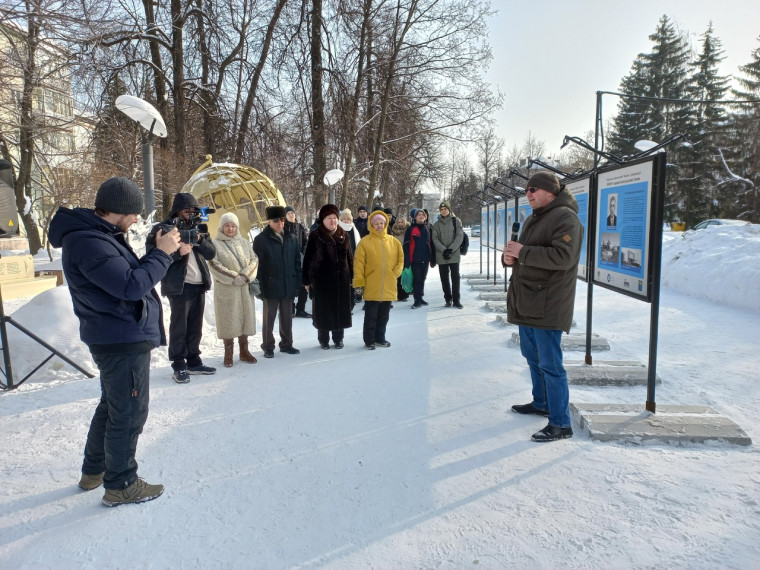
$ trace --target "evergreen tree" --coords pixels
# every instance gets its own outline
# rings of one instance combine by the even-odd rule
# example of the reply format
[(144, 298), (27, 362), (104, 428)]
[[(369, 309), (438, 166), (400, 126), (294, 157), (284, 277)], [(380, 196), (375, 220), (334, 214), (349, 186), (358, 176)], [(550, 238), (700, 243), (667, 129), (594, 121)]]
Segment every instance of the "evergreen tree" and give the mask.
[[(689, 70), (690, 51), (687, 41), (667, 16), (663, 14), (655, 31), (649, 38), (653, 43), (652, 52), (639, 54), (635, 61), (631, 73), (622, 81), (621, 90), (625, 95), (650, 97), (655, 98), (642, 100), (630, 99), (621, 101), (610, 140), (612, 152), (625, 155), (635, 151), (633, 146), (637, 140), (645, 139), (660, 141), (670, 135), (679, 133), (692, 134), (695, 124), (693, 107), (684, 103), (690, 81)], [(666, 179), (665, 220), (680, 220), (685, 207), (684, 197), (690, 185), (688, 179), (681, 179), (678, 148), (672, 147), (668, 150), (668, 169)]]
[(726, 144), (726, 126), (727, 114), (723, 103), (717, 102), (723, 99), (729, 88), (729, 78), (718, 74), (719, 63), (724, 59), (721, 41), (713, 35), (712, 23), (702, 37), (701, 50), (697, 57), (690, 65), (693, 71), (690, 84), (687, 89), (688, 98), (699, 103), (693, 104), (694, 127), (690, 134), (690, 142), (680, 152), (681, 179), (678, 186), (683, 204), (681, 218), (689, 227), (704, 219), (719, 216), (719, 210), (716, 190), (720, 182), (722, 166), (717, 159), (717, 150)]
[[(734, 141), (733, 152), (726, 156), (726, 167), (723, 172), (727, 179), (722, 186), (725, 197), (721, 202), (724, 208), (721, 214), (726, 217), (745, 219), (756, 223), (760, 222), (760, 157), (760, 103), (755, 102), (740, 106), (730, 119), (730, 130)], [(736, 78), (740, 88), (733, 90), (734, 96), (741, 100), (760, 100), (760, 46), (752, 52), (752, 61), (738, 68), (743, 75)]]

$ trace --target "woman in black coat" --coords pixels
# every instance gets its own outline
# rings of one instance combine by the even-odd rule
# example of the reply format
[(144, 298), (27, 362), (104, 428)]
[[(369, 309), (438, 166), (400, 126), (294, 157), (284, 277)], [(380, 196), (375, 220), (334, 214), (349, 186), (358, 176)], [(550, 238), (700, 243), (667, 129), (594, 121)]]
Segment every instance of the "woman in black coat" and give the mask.
[(424, 284), (427, 274), (429, 265), (432, 261), (432, 247), (431, 234), (427, 223), (427, 213), (421, 209), (412, 210), (413, 223), (406, 231), (403, 239), (404, 259), (405, 267), (411, 266), (414, 286), (413, 292), (414, 302), (411, 309), (416, 309), (429, 304), (423, 299), (424, 293)]
[(338, 224), (339, 209), (334, 204), (327, 204), (320, 209), (317, 229), (309, 234), (308, 241), (303, 262), (303, 285), (313, 294), (312, 309), (312, 319), (314, 327), (318, 329), (318, 340), (322, 349), (329, 349), (330, 334), (337, 349), (343, 348), (344, 329), (352, 326), (351, 309), (351, 285), (353, 277), (353, 255), (347, 234)]

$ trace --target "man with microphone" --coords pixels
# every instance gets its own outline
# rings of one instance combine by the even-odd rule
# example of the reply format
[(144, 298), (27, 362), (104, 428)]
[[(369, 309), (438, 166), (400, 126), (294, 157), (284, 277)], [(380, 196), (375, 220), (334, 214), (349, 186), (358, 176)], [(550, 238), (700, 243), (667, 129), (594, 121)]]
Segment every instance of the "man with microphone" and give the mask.
[(514, 413), (547, 416), (549, 425), (532, 435), (532, 441), (543, 442), (572, 437), (567, 376), (562, 363), (561, 336), (563, 331), (568, 334), (572, 323), (577, 271), (583, 237), (583, 228), (577, 214), (578, 205), (574, 197), (552, 172), (542, 171), (532, 175), (528, 181), (526, 195), (533, 213), (526, 219), (518, 240), (514, 225), (512, 237), (503, 251), (502, 264), (512, 268), (507, 297), (507, 313), (508, 321), (519, 326), (521, 352), (528, 362), (531, 374), (533, 399), (529, 404), (511, 406)]

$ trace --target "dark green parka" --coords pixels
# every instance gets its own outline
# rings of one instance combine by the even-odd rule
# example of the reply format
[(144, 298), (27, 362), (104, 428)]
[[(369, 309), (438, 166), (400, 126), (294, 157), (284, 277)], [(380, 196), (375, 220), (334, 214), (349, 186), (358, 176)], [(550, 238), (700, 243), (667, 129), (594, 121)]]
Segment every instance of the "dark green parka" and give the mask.
[(507, 296), (508, 321), (513, 324), (548, 330), (561, 330), (569, 334), (572, 321), (575, 298), (577, 269), (584, 231), (578, 215), (578, 204), (573, 196), (564, 186), (555, 199), (544, 207), (536, 208), (526, 220), (518, 240), (524, 246), (513, 266)]

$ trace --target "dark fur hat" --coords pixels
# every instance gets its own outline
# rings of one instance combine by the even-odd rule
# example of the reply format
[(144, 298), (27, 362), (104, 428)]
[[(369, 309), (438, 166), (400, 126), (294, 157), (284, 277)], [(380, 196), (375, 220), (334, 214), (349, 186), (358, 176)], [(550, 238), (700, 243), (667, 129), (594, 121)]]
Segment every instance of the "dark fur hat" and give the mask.
[(275, 219), (284, 218), (286, 217), (286, 211), (285, 207), (276, 205), (266, 207), (266, 214), (267, 220), (271, 220)]

